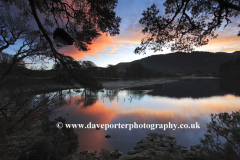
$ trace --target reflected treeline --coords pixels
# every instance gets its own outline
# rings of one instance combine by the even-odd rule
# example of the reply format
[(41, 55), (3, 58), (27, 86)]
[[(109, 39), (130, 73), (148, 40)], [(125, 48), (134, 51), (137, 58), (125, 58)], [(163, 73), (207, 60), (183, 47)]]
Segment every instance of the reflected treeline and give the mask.
[(72, 103), (82, 107), (86, 107), (90, 106), (95, 103), (96, 103), (98, 99), (98, 95), (97, 92), (94, 92), (87, 89), (69, 89), (68, 91), (69, 99), (66, 100), (68, 104), (69, 105), (73, 104)]
[[(82, 107), (86, 107), (90, 106), (94, 104), (99, 100), (104, 103), (108, 101), (112, 102), (113, 101), (117, 102), (122, 101), (126, 101), (134, 99), (138, 99), (139, 100), (144, 97), (145, 94), (146, 96), (146, 91), (144, 91), (149, 89), (142, 90), (144, 89), (142, 88), (129, 88), (131, 89), (117, 90), (103, 90), (99, 92), (92, 92), (86, 89), (82, 89), (76, 92), (73, 90), (71, 90), (71, 93), (69, 99), (67, 100), (69, 105), (72, 103)], [(122, 96), (120, 96), (121, 93), (126, 91), (126, 95)]]
[(219, 87), (224, 91), (235, 95), (238, 96), (240, 96), (240, 86), (239, 79), (221, 79), (219, 80), (220, 84), (219, 82)]
[(189, 97), (196, 98), (209, 97), (222, 95), (229, 94), (234, 94), (239, 95), (240, 86), (239, 85), (236, 81), (231, 80), (211, 79), (187, 79), (185, 80), (179, 80), (173, 83), (168, 83), (160, 85), (155, 85), (152, 91), (148, 93), (149, 95), (156, 96), (163, 96), (177, 98), (182, 98)]
[(115, 99), (117, 99), (118, 102), (118, 97), (117, 96), (119, 92), (119, 90), (102, 90), (100, 94), (100, 95), (102, 102), (106, 102), (104, 101), (109, 100), (110, 102), (114, 100)]
[[(94, 92), (87, 89), (78, 89), (80, 90), (73, 89), (69, 89), (68, 92), (68, 96), (69, 96), (66, 100), (68, 105), (75, 104), (78, 106), (83, 107), (83, 108), (91, 106), (96, 103), (99, 99), (100, 97), (100, 99), (103, 103), (107, 101), (111, 101), (110, 102), (114, 100), (118, 101), (118, 97), (117, 96), (119, 92), (119, 90), (103, 90), (99, 92)], [(61, 92), (63, 91), (58, 91)]]
[[(141, 87), (137, 87), (125, 89), (117, 90), (108, 90), (102, 91), (101, 96), (102, 101), (104, 102), (104, 100), (109, 100), (110, 102), (114, 100), (115, 101), (117, 102), (122, 101), (130, 101), (130, 102), (134, 99), (140, 100), (141, 99), (146, 95), (146, 91), (144, 90), (150, 90), (145, 88), (149, 86), (143, 86)], [(126, 95), (124, 95), (120, 97), (119, 98), (119, 94), (121, 95), (122, 92), (125, 92), (126, 90)]]
[(148, 91), (149, 93), (149, 90), (151, 90), (155, 87), (153, 86), (139, 86), (141, 87), (137, 87), (129, 88), (127, 91), (127, 92), (129, 96), (129, 98), (131, 94), (132, 97), (130, 98), (135, 99), (139, 100), (141, 99), (145, 96)]
[[(122, 91), (125, 92), (125, 90), (103, 90), (99, 92), (93, 92), (87, 89), (82, 89), (78, 90), (70, 89), (72, 90), (68, 90), (68, 96), (69, 96), (66, 100), (68, 105), (74, 104), (81, 107), (86, 108), (84, 107), (89, 107), (96, 103), (98, 100), (102, 102), (103, 103), (115, 101), (115, 102), (126, 101), (130, 101), (133, 99), (139, 99), (139, 100), (145, 95), (145, 91), (144, 91), (137, 89), (136, 90), (132, 89), (127, 90), (126, 95), (119, 97)], [(58, 91), (61, 92), (63, 91)]]

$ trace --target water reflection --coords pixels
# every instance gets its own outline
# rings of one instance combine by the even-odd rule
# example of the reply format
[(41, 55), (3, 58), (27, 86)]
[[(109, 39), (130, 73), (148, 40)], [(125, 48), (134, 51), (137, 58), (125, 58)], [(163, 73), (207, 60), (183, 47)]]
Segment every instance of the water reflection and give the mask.
[(169, 83), (155, 86), (152, 91), (148, 94), (155, 96), (163, 96), (179, 98), (187, 97), (198, 98), (216, 96), (227, 94), (231, 93), (236, 95), (240, 95), (240, 87), (239, 83), (235, 80), (224, 80), (212, 79), (208, 80), (204, 79), (200, 79), (194, 80), (189, 79), (185, 80), (180, 80), (174, 83)]
[[(79, 134), (79, 147), (78, 151), (88, 150), (93, 152), (96, 150), (99, 152), (101, 148), (106, 148), (110, 150), (118, 149), (125, 154), (133, 148), (139, 140), (143, 139), (147, 134), (152, 132), (159, 133), (163, 133), (177, 138), (177, 144), (189, 147), (199, 143), (199, 139), (206, 131), (206, 125), (210, 120), (210, 113), (229, 112), (239, 110), (240, 99), (237, 95), (229, 94), (229, 92), (219, 87), (220, 81), (218, 80), (185, 80), (183, 81), (160, 85), (154, 87), (130, 90), (118, 90), (112, 91), (106, 90), (97, 94), (93, 94), (87, 97), (78, 93), (74, 93), (66, 99), (69, 103), (62, 107), (62, 112), (59, 112), (58, 116), (62, 116), (67, 118), (67, 123), (79, 123), (87, 125), (90, 121), (93, 124), (130, 124), (135, 122), (139, 124), (147, 123), (148, 124), (163, 124), (174, 123), (179, 125), (182, 124), (195, 124), (197, 121), (200, 125), (201, 129), (169, 129), (165, 130), (161, 129), (152, 130), (148, 129), (132, 129), (131, 131), (127, 129), (109, 129), (106, 131), (102, 129), (98, 130), (94, 129), (78, 129), (74, 130)], [(193, 86), (193, 84), (199, 86), (194, 88), (195, 92), (189, 92), (189, 88), (184, 90), (180, 87), (185, 86)], [(112, 137), (107, 140), (104, 136), (109, 133)], [(91, 102), (92, 103), (87, 103), (89, 97)], [(131, 95), (132, 101), (128, 100)]]

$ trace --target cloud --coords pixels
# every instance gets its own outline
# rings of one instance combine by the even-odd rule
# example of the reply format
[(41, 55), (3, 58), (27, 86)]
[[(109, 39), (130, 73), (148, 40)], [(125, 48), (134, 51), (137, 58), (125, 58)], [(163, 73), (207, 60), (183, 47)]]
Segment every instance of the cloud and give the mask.
[[(220, 35), (215, 39), (210, 40), (209, 44), (195, 49), (198, 50), (204, 51), (219, 52), (233, 52), (239, 50), (240, 50), (239, 39), (240, 38), (237, 34), (239, 29), (237, 26), (238, 23), (232, 23), (225, 28), (227, 29), (222, 30), (222, 29), (216, 32), (216, 33)], [(132, 23), (127, 24), (127, 27), (122, 31), (121, 32), (119, 36), (115, 37), (114, 38), (114, 42), (115, 42), (119, 43), (121, 47), (135, 48), (134, 44), (136, 45), (140, 45), (141, 39), (147, 35), (142, 34), (142, 26), (138, 23), (134, 21), (132, 21)]]
[[(84, 59), (88, 56), (93, 57), (98, 57), (102, 55), (119, 55), (124, 54), (117, 51), (119, 50), (124, 51), (130, 51), (125, 49), (128, 48), (134, 50), (136, 46), (139, 46), (143, 37), (147, 35), (142, 34), (143, 27), (138, 23), (139, 17), (134, 14), (130, 14), (132, 15), (124, 19), (121, 24), (120, 33), (119, 35), (113, 37), (103, 34), (89, 45), (90, 50), (86, 52), (80, 51), (74, 46), (69, 46), (61, 50), (64, 53), (71, 56), (77, 60)], [(195, 49), (197, 50), (215, 52), (232, 52), (240, 50), (239, 39), (237, 35), (239, 28), (237, 24), (239, 22), (233, 22), (227, 26), (224, 30), (221, 28), (215, 33), (219, 34), (218, 38), (210, 40), (209, 44)]]
[(240, 44), (239, 39), (240, 37), (236, 35), (230, 35), (224, 34), (222, 35), (218, 35), (220, 36), (216, 38), (209, 41), (208, 45), (206, 45), (196, 49), (197, 50), (205, 51), (218, 52), (230, 52), (239, 51), (240, 49)]
[[(230, 23), (225, 29), (223, 26), (216, 31), (216, 34), (219, 34), (218, 38), (210, 40), (209, 44), (199, 48), (196, 49), (198, 50), (202, 50), (206, 51), (219, 52), (219, 51), (226, 52), (233, 52), (237, 50), (240, 50), (239, 39), (240, 37), (238, 36), (237, 35), (240, 28), (238, 26), (239, 24), (238, 17), (232, 18), (232, 23)], [(124, 24), (126, 27), (121, 32), (120, 36), (118, 37), (114, 37), (114, 41), (115, 41), (122, 44), (125, 43), (132, 44), (133, 47), (134, 48), (133, 44), (139, 44), (140, 46), (141, 39), (147, 35), (142, 34), (142, 31), (143, 27), (138, 22), (135, 17), (130, 17), (131, 20)]]
[[(61, 49), (61, 52), (67, 55), (71, 56), (77, 60), (86, 58), (86, 56), (97, 57), (101, 55), (102, 54), (106, 54), (106, 48), (108, 47), (115, 46), (115, 44), (112, 37), (108, 35), (108, 37), (106, 34), (102, 34), (101, 36), (96, 39), (96, 40), (92, 42), (92, 44), (88, 46), (89, 48), (89, 50), (85, 52), (83, 51), (79, 51), (76, 47), (72, 46), (65, 47), (64, 49)], [(111, 54), (110, 52), (109, 54)]]
[(240, 49), (240, 40), (239, 42), (240, 37), (238, 36), (237, 35), (240, 28), (238, 26), (240, 22), (238, 20), (240, 16), (230, 19), (233, 21), (225, 28), (224, 28), (223, 24), (222, 27), (218, 29), (215, 33), (218, 34), (218, 37), (209, 41), (208, 45), (202, 47), (196, 50), (201, 50), (215, 52), (230, 52), (239, 51)]
[(216, 38), (211, 40), (209, 43), (209, 45), (219, 44), (219, 43), (231, 45), (238, 44), (240, 43), (239, 40), (239, 36), (235, 35), (229, 35), (231, 36), (227, 35), (220, 35), (220, 36)]
[(109, 53), (101, 53), (101, 55), (122, 55), (122, 53), (111, 53), (107, 52)]
[[(69, 106), (67, 105), (63, 107), (64, 113), (67, 113), (72, 116), (67, 117), (67, 123), (72, 124), (79, 124), (77, 123), (85, 124), (85, 127), (90, 122), (93, 124), (110, 124), (113, 118), (117, 116), (115, 115), (116, 109), (114, 108), (109, 108), (105, 105), (107, 104), (102, 104), (97, 101), (97, 102), (88, 107), (85, 108), (81, 107), (81, 104), (74, 104), (74, 103)], [(79, 143), (78, 152), (88, 150), (91, 152), (97, 151), (101, 151), (101, 148), (109, 148), (109, 143), (102, 141), (106, 134), (106, 131), (103, 129), (97, 130), (94, 128), (92, 129), (75, 129), (75, 132), (79, 135), (78, 139)], [(83, 98), (80, 96), (76, 96), (69, 100), (77, 100)]]
[(115, 51), (119, 49), (118, 47), (112, 47), (108, 53), (110, 53), (110, 54), (115, 52)]
[[(188, 119), (204, 120), (206, 116), (211, 115), (209, 114), (214, 113), (229, 112), (239, 110), (239, 97), (232, 95), (225, 95), (223, 96), (219, 96), (207, 98), (199, 99), (196, 100), (191, 98), (174, 99), (170, 98), (163, 98), (159, 100), (159, 104), (163, 103), (163, 101), (169, 102), (168, 103), (169, 107), (167, 108), (134, 108), (130, 109), (129, 110), (130, 106), (127, 106), (128, 109), (118, 109), (116, 112), (116, 116), (119, 117), (123, 118), (131, 117), (135, 121), (139, 123), (143, 123), (147, 120), (153, 120), (153, 119), (164, 122), (168, 122), (170, 121), (174, 123), (183, 123), (188, 121)], [(175, 105), (172, 109), (170, 104)]]
[[(94, 41), (92, 43), (89, 47), (90, 50), (86, 51), (87, 52), (80, 51), (74, 46), (70, 46), (66, 47), (63, 49), (61, 49), (61, 53), (71, 56), (76, 60), (85, 59), (87, 55), (88, 56), (94, 57), (98, 57), (101, 55), (119, 55), (123, 54), (115, 51), (125, 48), (129, 48), (133, 49), (135, 48), (133, 44), (140, 44), (142, 36), (141, 31), (141, 29), (137, 26), (138, 27), (131, 25), (124, 31), (122, 31), (123, 34), (118, 35), (114, 37), (108, 36), (104, 34), (102, 35)], [(109, 50), (107, 49), (110, 48)]]
[[(72, 102), (70, 106), (67, 104), (62, 108), (63, 112), (61, 112), (64, 118), (68, 112), (67, 123), (72, 124), (89, 124), (90, 121), (93, 124), (115, 124), (119, 123), (124, 124), (128, 123), (129, 124), (136, 122), (138, 124), (169, 124), (169, 122), (173, 124), (193, 124), (197, 121), (201, 128), (197, 129), (192, 129), (181, 131), (181, 129), (174, 130), (168, 129), (164, 132), (179, 139), (179, 144), (186, 139), (193, 141), (197, 137), (201, 137), (204, 132), (206, 132), (206, 123), (210, 122), (210, 113), (230, 112), (239, 110), (239, 105), (240, 97), (232, 95), (225, 95), (223, 96), (218, 96), (198, 99), (186, 98), (178, 99), (163, 97), (151, 100), (157, 103), (152, 104), (158, 104), (156, 107), (152, 106), (150, 108), (145, 106), (146, 104), (139, 105), (136, 103), (121, 103), (122, 99), (120, 98), (118, 102), (114, 101), (111, 101), (111, 108), (108, 103), (102, 103), (102, 100), (98, 100), (90, 106), (86, 107), (81, 107), (81, 104), (74, 103), (74, 99), (76, 101), (82, 98), (81, 96), (71, 97)], [(80, 145), (78, 151), (88, 150), (93, 152), (94, 150), (100, 151), (104, 147), (111, 147), (109, 141), (103, 141), (105, 140), (104, 136), (108, 133), (114, 137), (117, 138), (121, 136), (128, 137), (127, 133), (133, 134), (134, 131), (138, 133), (133, 136), (139, 135), (143, 131), (143, 136), (152, 131), (143, 129), (144, 130), (133, 129), (130, 133), (127, 129), (119, 130), (110, 130), (106, 131), (103, 129), (98, 130), (94, 129), (75, 129), (75, 131), (79, 136), (79, 141)], [(122, 95), (127, 96), (127, 92), (123, 92)], [(162, 131), (158, 129), (154, 131)]]
[[(119, 37), (114, 37), (114, 41), (116, 41), (118, 43), (129, 43), (140, 44), (143, 37), (142, 30), (142, 26), (141, 28), (140, 24), (136, 23), (131, 23), (129, 24), (128, 24), (126, 28), (121, 32)], [(131, 45), (130, 47), (132, 47)]]

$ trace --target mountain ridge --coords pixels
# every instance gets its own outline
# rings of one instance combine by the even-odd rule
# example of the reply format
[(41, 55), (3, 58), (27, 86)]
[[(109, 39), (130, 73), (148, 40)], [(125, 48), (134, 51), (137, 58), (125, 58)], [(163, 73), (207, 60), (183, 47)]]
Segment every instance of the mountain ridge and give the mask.
[(116, 66), (118, 66), (118, 71), (125, 71), (126, 67), (127, 67), (134, 63), (139, 63), (146, 67), (147, 67), (153, 70), (162, 72), (164, 75), (169, 74), (192, 74), (198, 72), (207, 74), (218, 73), (220, 64), (230, 60), (234, 60), (240, 56), (240, 51), (236, 51), (232, 53), (220, 52), (215, 53), (211, 52), (195, 51), (191, 53), (179, 52), (165, 54), (151, 55), (151, 56), (130, 62), (122, 62), (117, 64)]

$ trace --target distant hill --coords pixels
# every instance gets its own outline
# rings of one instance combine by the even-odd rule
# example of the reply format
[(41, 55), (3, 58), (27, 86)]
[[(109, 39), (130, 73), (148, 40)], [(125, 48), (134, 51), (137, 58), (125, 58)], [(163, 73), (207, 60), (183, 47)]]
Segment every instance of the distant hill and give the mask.
[(163, 73), (163, 75), (170, 74), (187, 74), (200, 73), (209, 74), (214, 73), (218, 73), (220, 64), (230, 60), (234, 60), (240, 56), (240, 51), (237, 51), (233, 53), (218, 52), (216, 53), (207, 52), (195, 51), (196, 52), (189, 53), (179, 52), (168, 54), (164, 54), (154, 55), (138, 60), (127, 63), (121, 63), (117, 64), (118, 68), (118, 71), (125, 71), (126, 67), (130, 66), (133, 63), (139, 63), (153, 70), (157, 70)]
[[(53, 70), (34, 70), (26, 68), (22, 66), (15, 66), (13, 70), (12, 69), (12, 73), (11, 75), (25, 76), (34, 77), (43, 77), (41, 78), (51, 77), (55, 76), (56, 72)], [(4, 75), (4, 74), (8, 68), (9, 68), (10, 64), (5, 64), (7, 63), (4, 64), (0, 63), (0, 76)]]

